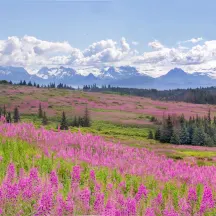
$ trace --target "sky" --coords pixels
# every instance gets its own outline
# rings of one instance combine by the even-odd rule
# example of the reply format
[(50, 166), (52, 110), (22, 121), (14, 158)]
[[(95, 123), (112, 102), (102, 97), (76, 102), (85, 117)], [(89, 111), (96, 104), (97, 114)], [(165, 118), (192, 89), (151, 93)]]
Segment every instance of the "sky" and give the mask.
[(32, 71), (37, 71), (37, 69), (43, 66), (53, 67), (64, 66), (77, 68), (77, 70), (98, 71), (103, 67), (112, 66), (130, 65), (136, 67), (141, 73), (145, 73), (155, 76), (161, 75), (174, 67), (181, 67), (189, 72), (200, 71), (216, 71), (216, 30), (215, 25), (216, 21), (215, 8), (216, 4), (215, 0), (183, 0), (179, 1), (169, 0), (94, 0), (96, 1), (87, 0), (0, 0), (0, 6), (1, 10), (0, 23), (1, 28), (0, 35), (0, 65), (22, 66)]

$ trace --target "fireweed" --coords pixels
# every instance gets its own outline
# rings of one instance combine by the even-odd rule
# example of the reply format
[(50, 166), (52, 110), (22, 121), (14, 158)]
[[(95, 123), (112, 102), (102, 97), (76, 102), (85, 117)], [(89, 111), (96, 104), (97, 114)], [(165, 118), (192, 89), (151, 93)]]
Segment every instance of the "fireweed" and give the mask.
[(145, 149), (137, 149), (105, 141), (100, 137), (89, 134), (74, 133), (62, 131), (57, 132), (41, 128), (37, 129), (31, 124), (9, 124), (1, 123), (0, 128), (1, 137), (0, 142), (0, 215), (93, 215), (161, 215), (216, 215), (216, 191), (215, 187), (216, 179), (216, 167), (201, 167), (189, 165), (183, 161), (174, 161), (163, 156), (159, 156)]

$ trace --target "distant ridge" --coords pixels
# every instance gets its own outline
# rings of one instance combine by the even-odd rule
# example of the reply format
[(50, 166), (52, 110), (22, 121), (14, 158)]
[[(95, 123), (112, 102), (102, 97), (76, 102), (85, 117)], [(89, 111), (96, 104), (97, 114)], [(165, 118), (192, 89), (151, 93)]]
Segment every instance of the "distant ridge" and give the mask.
[(67, 68), (62, 66), (53, 68), (44, 67), (39, 70), (36, 74), (32, 75), (27, 72), (28, 71), (21, 67), (4, 66), (0, 66), (0, 80), (6, 80), (15, 82), (19, 82), (21, 80), (34, 81), (40, 84), (47, 84), (51, 82), (60, 83), (64, 83), (68, 85), (88, 85), (95, 84), (99, 85), (110, 84), (114, 86), (140, 88), (170, 89), (183, 88), (192, 88), (201, 87), (216, 86), (216, 79), (211, 78), (207, 73), (205, 74), (196, 72), (192, 74), (187, 73), (180, 68), (175, 68), (167, 72), (168, 73), (157, 78), (154, 78), (150, 76), (141, 74), (135, 67), (129, 66), (113, 67), (109, 67), (101, 69), (101, 73), (97, 76), (90, 72), (89, 74), (84, 76), (78, 73), (75, 69), (71, 68)]

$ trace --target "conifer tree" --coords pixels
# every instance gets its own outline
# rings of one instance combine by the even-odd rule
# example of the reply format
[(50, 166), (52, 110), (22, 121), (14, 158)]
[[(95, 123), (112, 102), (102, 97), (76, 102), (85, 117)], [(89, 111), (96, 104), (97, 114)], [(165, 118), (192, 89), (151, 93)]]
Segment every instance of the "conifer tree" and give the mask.
[(152, 130), (149, 130), (148, 135), (148, 139), (153, 139), (154, 137), (153, 138), (153, 134)]
[(83, 121), (82, 117), (79, 116), (78, 119), (78, 127), (82, 127), (83, 125)]
[(184, 126), (181, 128), (180, 137), (180, 144), (189, 144), (189, 140), (190, 140), (188, 131), (187, 130), (186, 126)]
[(214, 118), (213, 122), (216, 127), (216, 116), (214, 116)]
[(43, 112), (42, 107), (40, 102), (38, 112), (38, 116), (39, 118), (43, 118)]
[(3, 113), (1, 106), (0, 109), (0, 119)]
[(83, 119), (83, 126), (86, 127), (90, 127), (90, 118), (89, 114), (88, 107), (86, 106)]
[(61, 130), (68, 130), (68, 126), (67, 121), (65, 114), (65, 113), (63, 110), (62, 117), (60, 127)]
[(155, 132), (155, 138), (154, 136), (155, 140), (160, 140), (160, 128), (158, 126)]
[(171, 138), (170, 141), (171, 144), (180, 144), (181, 142), (180, 141), (179, 132), (175, 130), (174, 130)]
[(46, 114), (46, 112), (43, 113), (42, 123), (43, 125), (47, 125), (48, 124), (48, 120)]
[(203, 127), (196, 127), (194, 130), (193, 138), (192, 140), (192, 144), (195, 145), (203, 146), (205, 145), (206, 135), (204, 131)]
[(6, 110), (6, 106), (4, 104), (3, 111), (3, 116), (6, 117), (7, 111)]
[(15, 107), (14, 112), (13, 118), (14, 122), (14, 123), (18, 123), (20, 121), (20, 117), (18, 107)]
[(78, 126), (77, 119), (76, 115), (73, 120), (73, 126), (76, 127)]
[(211, 124), (211, 109), (209, 109), (207, 119), (209, 124)]
[(7, 123), (12, 123), (11, 113), (9, 111), (6, 118)]

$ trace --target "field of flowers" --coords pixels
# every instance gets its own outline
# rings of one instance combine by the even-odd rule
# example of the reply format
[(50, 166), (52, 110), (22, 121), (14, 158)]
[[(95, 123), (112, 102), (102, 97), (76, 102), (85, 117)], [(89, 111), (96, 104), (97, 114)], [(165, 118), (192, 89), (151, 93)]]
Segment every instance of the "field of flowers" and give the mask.
[(42, 128), (35, 128), (33, 124), (24, 123), (14, 124), (0, 123), (0, 215), (104, 215), (130, 215), (163, 216), (216, 215), (216, 166), (204, 166), (190, 165), (183, 161), (175, 161), (164, 156), (159, 156), (154, 153), (143, 148), (135, 148), (106, 141), (101, 137), (79, 132), (73, 133), (69, 131), (55, 131)]
[(152, 115), (160, 119), (165, 114), (171, 114), (181, 115), (183, 112), (186, 117), (200, 115), (198, 116), (203, 116), (207, 114), (209, 107), (211, 107), (212, 114), (216, 115), (216, 107), (214, 106), (192, 104), (179, 102), (180, 103), (171, 102), (154, 101), (150, 99), (132, 96), (123, 96), (112, 94), (94, 93), (57, 89), (47, 89), (24, 86), (20, 86), (0, 85), (0, 102), (1, 106), (6, 105), (9, 110), (13, 110), (14, 106), (18, 106), (21, 113), (26, 115), (33, 114), (37, 114), (39, 103), (41, 103), (48, 116), (53, 118), (61, 115), (62, 111), (65, 111), (68, 117), (76, 115), (82, 115), (84, 109), (87, 103), (91, 113), (92, 119), (107, 121), (124, 124), (145, 124), (147, 125), (152, 124), (149, 120)]

